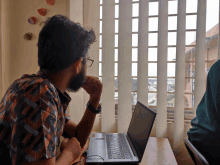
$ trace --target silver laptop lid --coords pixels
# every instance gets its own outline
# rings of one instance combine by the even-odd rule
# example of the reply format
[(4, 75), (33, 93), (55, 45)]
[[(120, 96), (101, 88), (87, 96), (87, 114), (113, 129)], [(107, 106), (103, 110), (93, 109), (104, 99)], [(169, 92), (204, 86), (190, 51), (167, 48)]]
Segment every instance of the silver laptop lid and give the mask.
[(130, 139), (132, 142), (133, 146), (134, 146), (137, 153), (138, 154), (139, 162), (141, 162), (146, 146), (150, 135), (151, 131), (156, 115), (156, 113), (152, 110), (138, 101), (135, 107), (135, 108), (128, 130), (127, 134)]

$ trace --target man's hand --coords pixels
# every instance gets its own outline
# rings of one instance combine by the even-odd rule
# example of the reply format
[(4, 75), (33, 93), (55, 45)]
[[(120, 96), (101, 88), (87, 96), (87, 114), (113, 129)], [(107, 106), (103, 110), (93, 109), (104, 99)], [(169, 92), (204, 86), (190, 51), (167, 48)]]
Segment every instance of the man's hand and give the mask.
[(70, 155), (70, 157), (74, 160), (80, 156), (82, 151), (80, 145), (79, 141), (74, 137), (70, 139), (66, 138), (65, 138), (61, 144), (60, 149), (61, 153), (65, 153), (64, 152), (69, 155)]
[[(81, 148), (81, 152), (79, 156), (75, 159), (73, 160), (71, 164), (75, 163), (76, 162), (80, 161), (81, 156), (86, 150), (89, 146), (89, 140), (90, 140), (89, 138), (83, 148)], [(65, 138), (62, 142), (60, 146), (60, 149), (61, 153), (62, 153), (64, 149), (68, 144), (69, 139), (67, 138)]]
[(99, 78), (92, 76), (86, 76), (86, 80), (83, 86), (82, 87), (90, 96), (90, 98), (96, 99), (100, 99), (102, 91), (103, 86), (100, 80), (99, 79)]

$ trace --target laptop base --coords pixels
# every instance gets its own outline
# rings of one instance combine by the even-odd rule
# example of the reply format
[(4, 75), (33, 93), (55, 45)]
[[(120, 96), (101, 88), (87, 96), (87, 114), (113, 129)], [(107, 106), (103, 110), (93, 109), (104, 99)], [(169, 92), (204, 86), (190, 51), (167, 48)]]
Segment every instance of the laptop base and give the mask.
[[(86, 163), (90, 165), (106, 164), (119, 165), (117, 164), (137, 165), (141, 162), (153, 125), (155, 118), (157, 113), (152, 110), (138, 101), (137, 102), (129, 126), (127, 133), (123, 133), (125, 138), (119, 133), (110, 133), (112, 136), (107, 137), (108, 133), (104, 133), (98, 132), (100, 133), (90, 134), (90, 141)], [(117, 134), (121, 136), (119, 138), (112, 134)], [(121, 155), (124, 160), (118, 157)], [(116, 143), (119, 142), (120, 146)], [(123, 152), (124, 154), (119, 154)], [(130, 153), (133, 152), (133, 154)]]

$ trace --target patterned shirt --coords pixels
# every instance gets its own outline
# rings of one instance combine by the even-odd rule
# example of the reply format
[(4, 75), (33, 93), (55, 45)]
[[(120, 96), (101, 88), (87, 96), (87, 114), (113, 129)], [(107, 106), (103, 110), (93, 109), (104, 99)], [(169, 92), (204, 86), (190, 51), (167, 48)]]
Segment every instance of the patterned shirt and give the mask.
[(40, 69), (36, 74), (29, 75), (25, 74), (20, 78), (14, 81), (14, 82), (7, 90), (0, 103), (0, 156), (1, 164), (10, 165), (19, 165), (22, 163), (26, 163), (55, 157), (60, 143), (60, 137), (63, 133), (65, 123), (69, 122), (70, 117), (66, 110), (68, 105), (71, 100), (70, 96), (65, 92), (63, 93), (52, 84)]

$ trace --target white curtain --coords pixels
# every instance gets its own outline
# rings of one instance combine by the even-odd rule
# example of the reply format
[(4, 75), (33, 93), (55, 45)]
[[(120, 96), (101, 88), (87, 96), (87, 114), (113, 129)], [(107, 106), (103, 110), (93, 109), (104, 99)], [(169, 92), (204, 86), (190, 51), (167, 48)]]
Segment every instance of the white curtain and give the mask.
[[(92, 67), (88, 67), (87, 70), (87, 75), (98, 77), (99, 75), (99, 33), (99, 18), (100, 12), (99, 8), (100, 4), (100, 0), (84, 0), (83, 3), (83, 26), (86, 28), (93, 28), (94, 32), (95, 30), (96, 38), (96, 42), (92, 44), (89, 50), (89, 54), (90, 58), (94, 60)], [(99, 119), (100, 115), (96, 115), (96, 117), (93, 128), (93, 131), (100, 131), (100, 121)], [(83, 114), (86, 108), (86, 105), (89, 99), (89, 95), (83, 90)], [(104, 111), (104, 110), (105, 109), (101, 110)]]
[(158, 53), (157, 60), (158, 58), (157, 71), (157, 118), (156, 133), (157, 137), (166, 137), (167, 135), (167, 56), (168, 36), (168, 0), (159, 0), (159, 9), (158, 30)]
[[(104, 132), (114, 132), (116, 126), (117, 133), (125, 133), (129, 125), (132, 113), (131, 93), (132, 89), (131, 65), (132, 61), (132, 0), (119, 0), (119, 18), (118, 47), (118, 119), (115, 121), (114, 82), (114, 61), (115, 11), (115, 0), (103, 0), (102, 9), (102, 81), (104, 89), (102, 95), (102, 119), (99, 124), (101, 125), (99, 131)], [(158, 35), (157, 74), (157, 112), (156, 125), (152, 128), (156, 128), (155, 137), (168, 137), (175, 152), (183, 145), (183, 139), (187, 136), (186, 132), (190, 129), (190, 125), (184, 124), (184, 93), (185, 71), (185, 54), (186, 10), (186, 0), (178, 0), (177, 29), (176, 62), (175, 99), (174, 123), (167, 123), (167, 61), (168, 39), (168, 0), (158, 0), (159, 4), (158, 27)], [(148, 36), (148, 16), (149, 0), (139, 0), (139, 19), (138, 42), (138, 60), (137, 93), (137, 100), (148, 106), (148, 70), (152, 68), (148, 68), (148, 42), (150, 42)], [(206, 18), (206, 0), (198, 0), (197, 26), (196, 37), (195, 72), (195, 106), (194, 113), (205, 91), (205, 52)], [(98, 13), (100, 5), (98, 0), (91, 4), (91, 0), (84, 0), (84, 24), (96, 27), (97, 37), (99, 33), (99, 17)], [(98, 54), (99, 48), (97, 45), (93, 47), (94, 51), (91, 55), (98, 61)], [(98, 63), (93, 71), (98, 75)]]
[(132, 113), (131, 109), (132, 109), (131, 95), (132, 87), (131, 67), (132, 53), (132, 0), (120, 0), (119, 3), (119, 21), (118, 52), (118, 132), (121, 133), (126, 133), (131, 119)]
[(103, 87), (102, 98), (102, 118), (101, 131), (104, 132), (111, 133), (115, 132), (116, 128), (115, 127), (115, 113), (114, 108), (115, 110), (114, 90), (115, 90), (114, 83), (114, 47), (115, 21), (115, 0), (109, 0), (107, 1), (103, 1), (103, 11), (102, 15), (103, 19), (102, 24), (103, 29), (102, 32), (102, 69), (104, 74), (102, 74), (102, 81), (104, 88)]
[(174, 149), (178, 149), (183, 141), (184, 129), (184, 97), (185, 83), (184, 85), (185, 79), (185, 37), (186, 17), (186, 0), (181, 0), (178, 5), (177, 30), (177, 39), (176, 58), (176, 76), (175, 93), (177, 93), (175, 96), (175, 110), (176, 108), (174, 115)]

